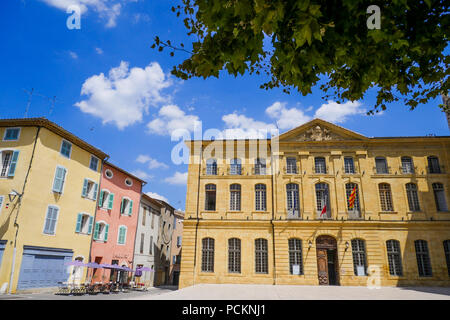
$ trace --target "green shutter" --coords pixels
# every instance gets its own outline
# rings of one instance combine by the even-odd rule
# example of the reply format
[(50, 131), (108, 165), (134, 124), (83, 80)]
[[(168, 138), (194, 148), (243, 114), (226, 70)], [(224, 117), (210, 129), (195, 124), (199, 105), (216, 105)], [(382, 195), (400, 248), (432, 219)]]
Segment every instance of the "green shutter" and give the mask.
[(98, 238), (98, 236), (100, 224), (97, 222), (96, 224), (95, 222), (95, 226), (93, 238), (95, 240), (99, 239)]
[(124, 198), (122, 198), (121, 203), (120, 209), (120, 213), (123, 214), (124, 212)]
[(133, 201), (131, 200), (130, 199), (129, 212), (129, 216), (133, 215), (132, 214)]
[(119, 234), (119, 238), (118, 240), (119, 244), (124, 244), (125, 242), (125, 235), (126, 229), (124, 227), (120, 227)]
[(92, 232), (93, 222), (93, 218), (91, 215), (89, 218), (89, 221), (88, 234), (91, 234)]
[(84, 181), (82, 193), (82, 197), (86, 197), (87, 195), (88, 180), (86, 179), (84, 179)]
[(76, 230), (76, 231), (78, 234), (81, 230), (82, 215), (80, 212), (77, 217)]
[(98, 205), (99, 207), (103, 207), (103, 201), (104, 195), (104, 191), (100, 191), (100, 196)]
[(110, 209), (110, 211), (113, 207), (114, 194), (112, 193), (110, 193), (109, 196), (108, 209)]
[(105, 229), (105, 236), (104, 240), (106, 243), (108, 236), (109, 224), (106, 224)]
[(14, 151), (12, 157), (8, 174), (8, 177), (13, 177), (15, 173), (16, 168), (19, 154), (19, 151)]
[(96, 200), (97, 199), (98, 185), (97, 183), (94, 183), (94, 193), (93, 200)]

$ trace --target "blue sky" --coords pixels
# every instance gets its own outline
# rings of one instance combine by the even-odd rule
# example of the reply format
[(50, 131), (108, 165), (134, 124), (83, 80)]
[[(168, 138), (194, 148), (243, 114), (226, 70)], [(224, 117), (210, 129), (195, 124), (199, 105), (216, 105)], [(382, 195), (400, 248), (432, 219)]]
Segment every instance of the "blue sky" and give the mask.
[[(363, 100), (347, 104), (342, 108), (335, 108), (332, 102), (324, 101), (318, 87), (306, 97), (294, 92), (288, 95), (277, 89), (267, 91), (258, 88), (266, 79), (262, 76), (243, 76), (235, 78), (222, 72), (221, 78), (180, 80), (169, 75), (171, 68), (188, 56), (184, 53), (178, 53), (173, 57), (150, 48), (155, 34), (176, 43), (190, 43), (181, 19), (171, 12), (172, 1), (116, 0), (28, 0), (10, 1), (0, 3), (0, 24), (2, 47), (0, 51), (1, 71), (0, 118), (16, 118), (24, 116), (28, 98), (26, 90), (35, 89), (28, 116), (33, 117), (44, 116), (109, 154), (111, 162), (144, 178), (148, 182), (143, 192), (153, 192), (166, 198), (174, 207), (184, 209), (186, 190), (185, 182), (187, 165), (174, 165), (171, 160), (171, 150), (178, 143), (171, 141), (170, 132), (177, 127), (190, 131), (195, 121), (201, 121), (203, 129), (214, 128), (221, 130), (231, 129), (233, 134), (246, 134), (252, 129), (272, 127), (277, 123), (282, 132), (317, 116), (367, 136), (412, 136), (432, 134), (449, 135), (445, 116), (437, 106), (442, 100), (437, 98), (411, 112), (400, 103), (391, 104), (388, 110), (377, 116), (366, 116), (364, 112), (374, 103), (375, 92), (371, 91)], [(82, 4), (81, 29), (69, 30), (65, 23), (69, 15), (64, 8), (73, 3)], [(43, 96), (56, 97), (57, 101), (51, 113), (49, 100)]]

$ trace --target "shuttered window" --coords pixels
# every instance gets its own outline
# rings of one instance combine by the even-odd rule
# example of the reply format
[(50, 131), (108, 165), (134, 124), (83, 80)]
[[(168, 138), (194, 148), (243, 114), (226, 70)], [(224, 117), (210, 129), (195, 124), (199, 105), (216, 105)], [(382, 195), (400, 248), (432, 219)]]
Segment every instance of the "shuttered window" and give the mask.
[(367, 275), (366, 255), (365, 248), (365, 241), (361, 239), (353, 239), (351, 241), (354, 270), (354, 274), (357, 276), (363, 276)]
[(122, 198), (121, 204), (120, 213), (124, 215), (128, 215), (130, 216), (132, 215), (133, 201), (127, 198)]
[(266, 186), (263, 184), (257, 184), (255, 187), (255, 210), (258, 211), (264, 211), (267, 209), (266, 204)]
[(66, 174), (67, 170), (63, 167), (59, 166), (57, 166), (54, 179), (53, 186), (53, 191), (57, 193), (62, 193), (62, 192), (64, 185)]
[(81, 213), (77, 214), (77, 219), (75, 232), (80, 233), (86, 234), (90, 234), (92, 233), (93, 223), (93, 217), (87, 214)]
[(95, 225), (93, 239), (95, 240), (102, 241), (106, 242), (108, 238), (109, 225), (104, 223), (105, 222), (97, 222)]
[(403, 275), (402, 268), (402, 260), (401, 255), (400, 242), (397, 240), (387, 240), (386, 243), (387, 254), (388, 258), (389, 268), (390, 275), (395, 276), (401, 276)]
[(85, 178), (83, 183), (82, 196), (82, 197), (87, 198), (92, 200), (96, 200), (97, 198), (98, 188), (98, 184), (90, 180)]
[(258, 273), (268, 273), (268, 243), (266, 239), (256, 239), (255, 242), (255, 272)]
[(58, 218), (59, 208), (53, 206), (49, 206), (47, 210), (46, 219), (45, 217), (44, 231), (42, 231), (46, 234), (55, 234), (56, 223)]
[[(289, 256), (289, 266), (290, 274), (297, 274), (293, 272), (298, 270), (298, 274), (301, 275), (303, 274), (302, 253), (302, 241), (296, 238), (292, 238), (288, 240)], [(295, 269), (294, 271), (294, 267), (295, 265)]]
[(0, 152), (0, 177), (14, 177), (17, 164), (19, 155), (19, 151), (14, 151), (7, 150)]
[(18, 140), (20, 132), (20, 128), (8, 128), (5, 130), (5, 134), (3, 140), (6, 141), (14, 141)]
[(202, 272), (214, 272), (214, 239), (210, 238), (206, 238), (202, 239), (202, 261), (201, 268)]
[(232, 238), (228, 240), (228, 272), (233, 273), (240, 273), (241, 271), (241, 240), (237, 238)]
[(418, 267), (418, 270), (419, 276), (426, 277), (430, 277), (432, 276), (432, 272), (427, 242), (424, 240), (416, 240), (414, 242)]
[(95, 171), (98, 171), (98, 167), (99, 159), (96, 157), (92, 155), (91, 154), (90, 165), (89, 164), (90, 169), (91, 169)]
[(71, 155), (72, 145), (71, 143), (65, 140), (63, 140), (61, 145), (61, 149), (60, 151), (61, 155), (66, 156), (64, 157), (70, 158)]

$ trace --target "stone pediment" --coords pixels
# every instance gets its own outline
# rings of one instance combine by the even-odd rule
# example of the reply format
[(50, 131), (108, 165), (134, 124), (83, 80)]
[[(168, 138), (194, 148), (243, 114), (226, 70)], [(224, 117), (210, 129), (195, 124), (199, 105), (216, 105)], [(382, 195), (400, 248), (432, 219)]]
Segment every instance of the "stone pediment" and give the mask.
[(321, 141), (332, 141), (355, 140), (363, 140), (368, 138), (354, 132), (335, 125), (320, 119), (315, 119), (301, 126), (291, 130), (279, 136), (280, 141), (291, 142), (298, 142)]

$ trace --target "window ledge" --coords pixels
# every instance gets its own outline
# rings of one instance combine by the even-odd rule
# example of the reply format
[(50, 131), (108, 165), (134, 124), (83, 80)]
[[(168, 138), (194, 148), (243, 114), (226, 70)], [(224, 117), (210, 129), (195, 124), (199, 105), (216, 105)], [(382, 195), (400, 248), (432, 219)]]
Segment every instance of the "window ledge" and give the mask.
[(228, 213), (232, 214), (239, 213), (244, 213), (244, 211), (228, 211), (225, 213), (229, 214)]
[(396, 211), (380, 211), (379, 214), (398, 214), (398, 212)]

